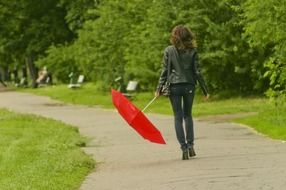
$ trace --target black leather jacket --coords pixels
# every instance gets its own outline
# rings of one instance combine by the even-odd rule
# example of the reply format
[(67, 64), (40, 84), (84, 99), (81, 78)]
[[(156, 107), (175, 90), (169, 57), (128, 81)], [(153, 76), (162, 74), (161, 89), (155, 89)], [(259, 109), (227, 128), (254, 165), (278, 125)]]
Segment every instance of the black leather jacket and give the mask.
[(205, 95), (209, 94), (204, 80), (200, 72), (198, 54), (196, 49), (188, 50), (178, 50), (173, 46), (169, 46), (165, 49), (163, 59), (163, 65), (161, 75), (159, 79), (157, 87), (157, 91), (160, 92), (164, 83), (167, 81), (168, 69), (168, 63), (170, 63), (171, 64), (168, 79), (170, 84), (186, 83), (190, 83), (191, 84), (196, 85), (198, 81), (201, 88), (204, 94)]

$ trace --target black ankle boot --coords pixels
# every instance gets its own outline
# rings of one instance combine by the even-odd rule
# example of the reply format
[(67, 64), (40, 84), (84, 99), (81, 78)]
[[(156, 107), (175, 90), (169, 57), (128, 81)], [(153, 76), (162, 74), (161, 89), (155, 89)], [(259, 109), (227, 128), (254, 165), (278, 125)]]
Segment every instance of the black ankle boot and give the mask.
[(196, 154), (193, 147), (189, 147), (188, 149), (189, 153), (189, 157), (193, 157), (197, 155)]
[(182, 155), (182, 160), (188, 160), (189, 159), (188, 154), (188, 150), (186, 149), (187, 150), (183, 150)]

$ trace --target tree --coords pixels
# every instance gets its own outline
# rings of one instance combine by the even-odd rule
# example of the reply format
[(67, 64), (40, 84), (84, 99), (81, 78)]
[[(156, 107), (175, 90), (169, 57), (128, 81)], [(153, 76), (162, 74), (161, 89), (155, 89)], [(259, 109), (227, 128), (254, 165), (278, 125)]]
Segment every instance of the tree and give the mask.
[(106, 90), (110, 88), (116, 77), (125, 77), (125, 63), (126, 65), (125, 51), (128, 47), (128, 42), (125, 38), (132, 32), (132, 25), (143, 15), (138, 16), (137, 8), (144, 5), (144, 0), (131, 1), (125, 0), (123, 1), (116, 0), (112, 1), (104, 1), (99, 4), (94, 10), (90, 10), (100, 17), (85, 22), (83, 29), (79, 30), (78, 35), (79, 37), (72, 46), (74, 50), (73, 54), (79, 56), (74, 56), (75, 63), (85, 75), (101, 84), (101, 88)]
[[(169, 43), (171, 29), (178, 24), (184, 24), (190, 27), (197, 37), (202, 67), (208, 82), (209, 87), (214, 91), (235, 91), (235, 93), (262, 93), (269, 85), (268, 78), (262, 77), (267, 69), (262, 63), (272, 53), (261, 46), (255, 46), (248, 42), (252, 33), (245, 32), (246, 25), (252, 21), (246, 19), (247, 3), (243, 6), (247, 0), (215, 0), (211, 1), (201, 0), (192, 0), (188, 1), (182, 0), (160, 0), (152, 1), (136, 0), (132, 1), (124, 0), (102, 1), (94, 7), (89, 0), (79, 0), (73, 3), (66, 0), (60, 0), (61, 4), (68, 12), (66, 19), (70, 28), (76, 35), (77, 39), (70, 43), (51, 47), (46, 57), (38, 61), (39, 64), (49, 64), (55, 68), (69, 64), (69, 68), (75, 68), (91, 79), (101, 84), (107, 90), (115, 79), (121, 75), (126, 83), (131, 79), (139, 80), (141, 89), (148, 90), (155, 88), (159, 75), (163, 50)], [(77, 14), (78, 9), (84, 14)], [(80, 7), (78, 3), (84, 3)]]
[(192, 16), (195, 18), (194, 28), (198, 33), (198, 38), (199, 50), (201, 53), (201, 63), (205, 71), (207, 80), (211, 89), (219, 92), (226, 91), (234, 91), (237, 93), (248, 93), (261, 92), (265, 89), (266, 83), (262, 76), (263, 76), (263, 67), (259, 62), (264, 59), (264, 58), (259, 49), (257, 49), (250, 47), (242, 35), (243, 31), (243, 26), (240, 22), (241, 4), (244, 1), (228, 0), (218, 0), (210, 1), (200, 0), (196, 5), (195, 9), (201, 14)]
[[(90, 57), (89, 49), (87, 44), (93, 41), (93, 36), (90, 35), (89, 30), (85, 33), (84, 24), (88, 21), (95, 21), (98, 17), (96, 10), (97, 6), (99, 5), (99, 1), (89, 0), (77, 0), (73, 1), (65, 0), (59, 0), (59, 6), (63, 8), (66, 12), (65, 17), (65, 21), (68, 27), (73, 33), (74, 37), (73, 40), (62, 43), (54, 44), (48, 48), (45, 52), (46, 56), (42, 57), (36, 61), (36, 64), (40, 66), (48, 66), (49, 69), (53, 71), (54, 77), (63, 82), (67, 82), (69, 79), (69, 73), (73, 72), (77, 74), (82, 73), (90, 79), (91, 73), (91, 69), (89, 64), (87, 64)], [(81, 36), (79, 41), (78, 38), (79, 34)]]
[(286, 15), (285, 17), (286, 2), (277, 0), (262, 1), (256, 0), (247, 0), (243, 6), (244, 9), (243, 18), (245, 32), (244, 33), (250, 45), (254, 47), (258, 47), (265, 50), (265, 60), (263, 60), (265, 68), (267, 69), (264, 76), (270, 79), (270, 88), (268, 92), (270, 96), (286, 96), (286, 34), (285, 30), (286, 24)]
[(65, 17), (65, 21), (68, 25), (70, 30), (74, 32), (76, 34), (78, 30), (83, 28), (84, 24), (87, 20), (93, 20), (95, 19), (99, 16), (95, 14), (89, 10), (95, 9), (98, 6), (100, 1), (98, 0), (72, 0), (74, 1), (66, 0), (59, 0), (59, 5), (64, 9), (66, 13)]
[(34, 60), (42, 56), (47, 48), (54, 43), (64, 43), (73, 39), (73, 34), (69, 29), (65, 21), (65, 13), (64, 9), (58, 6), (58, 0), (49, 0), (45, 1), (39, 0), (32, 1), (22, 0), (14, 1), (16, 0), (2, 0), (0, 11), (2, 12), (0, 19), (0, 22), (6, 24), (1, 28), (0, 37), (2, 39), (0, 43), (2, 56), (7, 54), (10, 56), (10, 60), (14, 60), (17, 64), (22, 63), (26, 60), (31, 69), (30, 72), (35, 83), (36, 73), (34, 67)]

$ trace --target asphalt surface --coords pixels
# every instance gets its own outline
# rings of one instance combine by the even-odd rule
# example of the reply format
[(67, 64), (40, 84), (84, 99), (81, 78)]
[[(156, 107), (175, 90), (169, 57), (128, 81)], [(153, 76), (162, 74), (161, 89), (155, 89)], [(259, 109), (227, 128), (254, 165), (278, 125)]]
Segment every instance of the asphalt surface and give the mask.
[(197, 153), (196, 157), (185, 161), (181, 161), (181, 153), (175, 135), (172, 117), (154, 114), (148, 114), (149, 118), (162, 133), (168, 145), (153, 144), (143, 139), (134, 132), (119, 115), (115, 110), (110, 110), (81, 106), (68, 105), (47, 98), (24, 93), (10, 92), (0, 92), (0, 107), (23, 113), (29, 113), (59, 120), (78, 127), (81, 134), (92, 138), (91, 143), (83, 150), (98, 162), (96, 170), (89, 174), (79, 190), (195, 190), (286, 190), (286, 143), (265, 137), (244, 126), (230, 123), (195, 120), (195, 148)]

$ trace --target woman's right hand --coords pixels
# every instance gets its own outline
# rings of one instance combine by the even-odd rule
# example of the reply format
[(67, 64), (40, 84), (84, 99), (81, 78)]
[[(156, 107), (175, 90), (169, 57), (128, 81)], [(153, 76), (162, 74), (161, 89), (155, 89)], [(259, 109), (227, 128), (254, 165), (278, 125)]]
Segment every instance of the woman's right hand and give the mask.
[(160, 92), (158, 91), (156, 91), (154, 95), (156, 96), (154, 97), (159, 97), (160, 96)]

